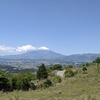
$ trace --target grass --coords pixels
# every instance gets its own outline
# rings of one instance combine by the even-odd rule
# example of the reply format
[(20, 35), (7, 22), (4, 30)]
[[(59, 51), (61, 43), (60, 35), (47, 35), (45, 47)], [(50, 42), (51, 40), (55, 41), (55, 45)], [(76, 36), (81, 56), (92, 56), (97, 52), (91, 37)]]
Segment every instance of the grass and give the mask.
[(81, 69), (83, 68), (77, 68), (78, 74), (71, 78), (64, 78), (62, 82), (60, 83), (58, 83), (46, 89), (42, 89), (33, 91), (17, 91), (6, 93), (4, 93), (0, 92), (0, 100), (100, 100), (100, 74), (97, 73), (96, 68), (95, 66), (90, 66), (86, 69), (88, 69), (87, 74), (83, 74), (82, 70)]

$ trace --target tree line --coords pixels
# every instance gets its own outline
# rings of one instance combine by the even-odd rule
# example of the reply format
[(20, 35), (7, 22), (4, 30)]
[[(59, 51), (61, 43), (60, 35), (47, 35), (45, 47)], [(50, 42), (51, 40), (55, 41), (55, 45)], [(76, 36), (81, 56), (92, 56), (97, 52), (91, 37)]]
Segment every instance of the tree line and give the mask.
[[(1, 69), (0, 72), (0, 91), (5, 91), (3, 92), (10, 91), (19, 90), (28, 91), (29, 89), (34, 90), (35, 90), (37, 86), (34, 84), (34, 80), (40, 80), (47, 79), (48, 75), (47, 69), (46, 68), (44, 64), (42, 64), (39, 68), (37, 72), (37, 74), (35, 74), (32, 72), (25, 72), (17, 73), (13, 74), (15, 73), (8, 75), (5, 71), (4, 73)], [(43, 83), (46, 85), (47, 84), (51, 84), (49, 80), (47, 80)]]

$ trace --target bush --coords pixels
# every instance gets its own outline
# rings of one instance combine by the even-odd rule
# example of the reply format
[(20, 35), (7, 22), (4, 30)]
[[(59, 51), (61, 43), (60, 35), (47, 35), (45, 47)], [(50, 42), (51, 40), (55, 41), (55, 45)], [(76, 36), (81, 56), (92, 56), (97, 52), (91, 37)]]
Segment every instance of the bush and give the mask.
[(87, 72), (87, 68), (85, 67), (82, 68), (84, 74), (88, 73)]
[(48, 78), (44, 83), (45, 86), (48, 87), (52, 85), (52, 83)]
[(1, 90), (5, 91), (3, 92), (10, 91), (11, 87), (10, 81), (6, 75), (2, 74), (0, 76), (0, 90)]
[(61, 70), (62, 69), (62, 65), (58, 64), (53, 65), (55, 66), (50, 67), (51, 70)]
[(30, 81), (28, 77), (26, 76), (22, 78), (24, 79), (21, 80), (21, 89), (25, 91), (29, 90), (30, 86)]
[(69, 65), (68, 68), (74, 68), (74, 66), (73, 65)]
[(35, 76), (31, 73), (19, 73), (17, 74), (16, 74), (11, 77), (12, 83), (12, 90), (22, 90), (26, 91), (30, 89), (31, 87), (31, 81), (34, 80)]
[(86, 67), (88, 67), (90, 65), (87, 61), (86, 63)]
[(61, 81), (61, 77), (57, 75), (55, 75), (52, 80), (54, 83), (60, 83)]
[(73, 77), (74, 75), (74, 71), (73, 73), (72, 69), (68, 68), (66, 68), (65, 74), (64, 72), (65, 77)]
[(36, 90), (36, 87), (34, 83), (32, 82), (30, 83), (30, 87), (32, 90)]

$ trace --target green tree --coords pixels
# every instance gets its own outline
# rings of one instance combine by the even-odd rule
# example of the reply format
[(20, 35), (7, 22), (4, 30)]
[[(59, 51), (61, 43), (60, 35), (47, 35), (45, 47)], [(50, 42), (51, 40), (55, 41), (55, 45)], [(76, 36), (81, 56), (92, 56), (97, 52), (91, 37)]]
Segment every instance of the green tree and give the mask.
[(61, 70), (62, 69), (62, 65), (58, 64), (56, 64), (52, 66), (51, 69), (54, 70)]
[(100, 58), (98, 56), (94, 61), (93, 59), (93, 63), (96, 63), (97, 65), (97, 72), (100, 73)]
[(42, 64), (39, 68), (37, 72), (37, 79), (41, 80), (42, 79), (47, 79), (48, 75), (46, 68), (44, 64)]
[(31, 81), (34, 80), (35, 77), (34, 74), (30, 73), (17, 73), (19, 74), (14, 74), (11, 79), (12, 79), (12, 89), (15, 90), (26, 90), (24, 91), (28, 90), (30, 90), (28, 89), (32, 87)]
[(28, 76), (24, 76), (21, 81), (21, 89), (25, 91), (29, 90), (30, 86), (30, 78), (29, 80)]
[(93, 63), (97, 63), (99, 66), (100, 62), (100, 58), (98, 56), (94, 61), (93, 59)]
[(4, 74), (2, 74), (4, 73), (0, 74), (0, 90), (6, 91), (10, 91), (11, 87), (10, 81), (8, 77)]
[(15, 74), (12, 78), (11, 76), (12, 86), (12, 90), (16, 90), (17, 88), (17, 83), (18, 79), (16, 75)]

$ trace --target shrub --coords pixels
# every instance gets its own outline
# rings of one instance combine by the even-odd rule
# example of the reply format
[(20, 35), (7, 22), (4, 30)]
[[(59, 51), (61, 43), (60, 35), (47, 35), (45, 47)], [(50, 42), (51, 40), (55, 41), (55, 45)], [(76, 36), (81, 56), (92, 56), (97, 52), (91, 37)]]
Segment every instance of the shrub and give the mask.
[(64, 72), (65, 77), (73, 77), (74, 75), (74, 71), (73, 73), (72, 69), (68, 68), (66, 68), (65, 74)]
[(87, 61), (86, 63), (86, 67), (88, 67), (90, 65)]
[(70, 68), (74, 68), (74, 66), (72, 65), (70, 65), (66, 67)]
[(56, 64), (50, 68), (52, 69), (50, 70), (61, 70), (62, 69), (62, 65), (58, 64)]
[(87, 72), (87, 68), (85, 67), (82, 68), (84, 74), (88, 73)]
[(12, 90), (25, 90), (26, 91), (30, 89), (31, 88), (30, 84), (32, 79), (33, 81), (35, 77), (34, 76), (32, 73), (19, 73), (17, 74), (16, 74), (11, 77), (12, 83)]
[(55, 75), (52, 80), (54, 83), (60, 83), (61, 81), (61, 77), (57, 75)]
[(5, 91), (3, 92), (10, 91), (11, 87), (10, 81), (6, 75), (2, 74), (0, 76), (0, 90), (1, 90)]
[(30, 88), (33, 90), (37, 89), (36, 88), (35, 84), (32, 82), (30, 84)]
[(52, 83), (48, 78), (45, 82), (44, 80), (44, 84), (47, 88), (48, 87), (52, 85)]

